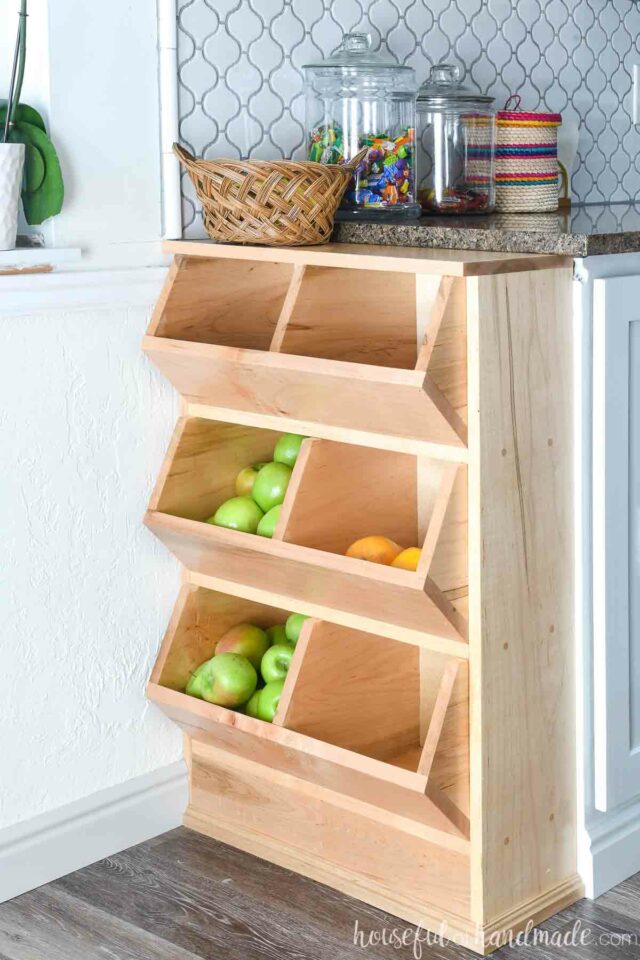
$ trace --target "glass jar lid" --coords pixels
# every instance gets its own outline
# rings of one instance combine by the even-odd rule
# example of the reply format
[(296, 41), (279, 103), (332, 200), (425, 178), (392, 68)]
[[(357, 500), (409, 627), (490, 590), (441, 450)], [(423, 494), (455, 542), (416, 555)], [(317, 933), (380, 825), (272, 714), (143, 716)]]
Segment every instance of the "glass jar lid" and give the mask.
[(313, 63), (305, 64), (303, 68), (319, 71), (336, 71), (342, 73), (348, 73), (352, 71), (372, 73), (379, 75), (381, 71), (393, 71), (406, 77), (414, 74), (413, 67), (399, 64), (393, 59), (371, 49), (371, 36), (364, 33), (347, 33), (343, 38), (342, 42), (334, 52), (324, 60)]
[(428, 79), (419, 87), (417, 99), (418, 103), (427, 103), (435, 107), (439, 107), (459, 103), (467, 106), (471, 103), (489, 105), (493, 103), (495, 99), (461, 83), (460, 78), (460, 70), (457, 65), (443, 63), (432, 66)]

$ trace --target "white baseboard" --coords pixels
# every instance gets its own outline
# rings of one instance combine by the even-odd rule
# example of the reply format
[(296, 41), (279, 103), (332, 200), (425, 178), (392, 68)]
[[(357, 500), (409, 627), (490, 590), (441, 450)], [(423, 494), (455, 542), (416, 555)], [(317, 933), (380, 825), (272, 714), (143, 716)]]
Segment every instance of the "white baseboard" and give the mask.
[(582, 853), (580, 857), (582, 867), (581, 871), (587, 897), (596, 898), (634, 874), (640, 871), (640, 802), (635, 802), (618, 811), (600, 816), (589, 826)]
[(186, 806), (188, 789), (186, 768), (182, 760), (138, 777), (22, 823), (0, 830), (0, 903), (134, 845), (179, 826)]

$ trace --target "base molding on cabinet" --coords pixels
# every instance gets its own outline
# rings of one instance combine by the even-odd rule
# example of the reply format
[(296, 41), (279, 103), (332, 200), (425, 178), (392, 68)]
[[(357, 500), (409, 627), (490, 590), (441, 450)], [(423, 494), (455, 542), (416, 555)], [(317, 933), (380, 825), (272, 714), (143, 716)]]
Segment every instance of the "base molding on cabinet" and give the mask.
[(484, 952), (488, 953), (510, 941), (515, 943), (518, 934), (538, 925), (584, 896), (584, 886), (581, 876), (575, 874), (539, 895), (523, 903), (482, 927)]
[(585, 895), (583, 881), (576, 873), (484, 924), (473, 921), (469, 877), (469, 845), (462, 839), (436, 830), (419, 830), (391, 813), (382, 818), (366, 803), (353, 799), (347, 804), (341, 793), (303, 781), (297, 776), (220, 749), (213, 743), (194, 736), (187, 738), (191, 775), (190, 802), (183, 821), (186, 827), (332, 887), (390, 913), (429, 932), (486, 955)]

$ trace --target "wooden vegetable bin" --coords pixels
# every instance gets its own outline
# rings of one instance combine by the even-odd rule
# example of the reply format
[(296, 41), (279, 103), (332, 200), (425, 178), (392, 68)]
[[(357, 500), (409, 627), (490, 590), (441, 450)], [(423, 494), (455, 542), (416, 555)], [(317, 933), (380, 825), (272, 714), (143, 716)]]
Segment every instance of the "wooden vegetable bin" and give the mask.
[(226, 742), (227, 727), (272, 744), (275, 757), (280, 747), (314, 758), (314, 765), (328, 775), (347, 777), (356, 770), (354, 791), (363, 775), (373, 777), (391, 786), (380, 793), (381, 799), (408, 791), (430, 799), (423, 812), (433, 827), (458, 836), (468, 836), (468, 688), (465, 662), (392, 640), (313, 619), (304, 622), (273, 725), (187, 695), (183, 692), (192, 670), (214, 654), (217, 641), (230, 627), (245, 621), (264, 627), (283, 623), (289, 612), (188, 584), (183, 586), (148, 687), (148, 696), (187, 730), (197, 729), (212, 734), (214, 743)]
[[(185, 825), (343, 891), (484, 954), (578, 898), (583, 890), (576, 866), (573, 520), (572, 266), (562, 257), (332, 244), (314, 248), (235, 248), (211, 243), (173, 242), (165, 247), (177, 255), (143, 346), (182, 395), (182, 413), (145, 518), (148, 526), (184, 564), (184, 585), (149, 686), (149, 697), (185, 728), (190, 787)], [(309, 615), (297, 645), (274, 724), (189, 698), (182, 692), (190, 670), (211, 654), (220, 635), (236, 622), (278, 623), (290, 611)], [(271, 459), (276, 439), (287, 431), (305, 435), (272, 540), (203, 523), (233, 493), (236, 474), (249, 463)], [(378, 533), (422, 552), (416, 572), (345, 557), (353, 540)]]
[[(188, 568), (199, 573), (251, 586), (279, 598), (278, 604), (324, 616), (327, 611), (346, 625), (354, 623), (390, 636), (419, 642), (430, 633), (436, 646), (451, 653), (466, 653), (465, 609), (467, 586), (466, 521), (466, 467), (453, 463), (320, 439), (305, 439), (294, 469), (273, 540), (204, 523), (225, 500), (233, 496), (236, 474), (248, 464), (270, 459), (279, 433), (199, 418), (182, 418), (178, 425), (146, 517), (146, 523)], [(418, 571), (412, 572), (344, 556), (351, 542), (371, 534), (382, 534), (407, 547), (420, 544), (422, 552)]]
[[(293, 419), (304, 434), (313, 434), (316, 423), (340, 431), (340, 438), (403, 450), (415, 439), (427, 453), (438, 443), (440, 455), (459, 461), (465, 460), (466, 389), (460, 374), (465, 365), (465, 291), (462, 279), (393, 273), (234, 258), (209, 261), (198, 257), (177, 257), (144, 341), (144, 350), (180, 392), (220, 410)], [(415, 304), (419, 302), (426, 327), (417, 341)], [(303, 251), (299, 260), (310, 259), (310, 251)]]

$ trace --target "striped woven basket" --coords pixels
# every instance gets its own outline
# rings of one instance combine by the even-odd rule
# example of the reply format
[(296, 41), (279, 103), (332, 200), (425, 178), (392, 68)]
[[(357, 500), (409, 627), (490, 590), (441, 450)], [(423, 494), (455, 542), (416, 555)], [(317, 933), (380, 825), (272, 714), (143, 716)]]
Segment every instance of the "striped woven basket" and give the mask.
[[(503, 111), (497, 113), (496, 177), (496, 210), (506, 212), (537, 212), (557, 210), (559, 198), (559, 170), (557, 150), (558, 128), (562, 121), (561, 114), (520, 111), (520, 97), (515, 97), (508, 100)], [(515, 110), (507, 109), (513, 99), (517, 101)]]

